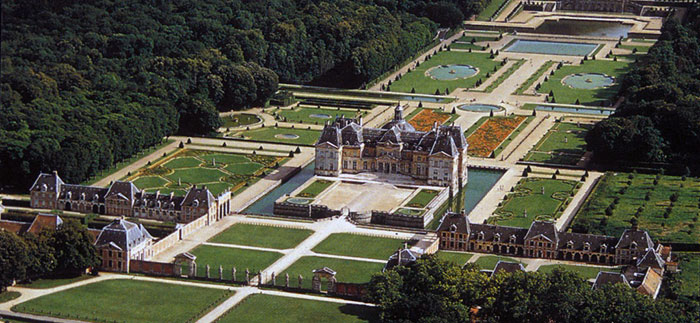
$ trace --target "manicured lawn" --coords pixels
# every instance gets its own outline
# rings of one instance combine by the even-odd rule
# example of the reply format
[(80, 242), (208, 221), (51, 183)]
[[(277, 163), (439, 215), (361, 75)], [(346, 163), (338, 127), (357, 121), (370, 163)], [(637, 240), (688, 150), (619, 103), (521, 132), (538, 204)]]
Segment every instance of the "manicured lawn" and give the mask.
[(487, 41), (494, 41), (498, 40), (499, 36), (499, 32), (496, 32), (491, 35), (485, 33), (485, 35), (481, 36), (464, 35), (456, 41), (470, 43), (472, 42), (477, 43)]
[(548, 61), (544, 64), (533, 74), (516, 90), (515, 94), (521, 95), (534, 84), (535, 81), (539, 79), (542, 75), (554, 65), (558, 63), (552, 61)]
[(225, 169), (232, 173), (244, 175), (254, 175), (260, 170), (264, 168), (264, 165), (258, 163), (252, 162), (246, 162), (248, 163), (243, 163), (231, 164), (225, 167)]
[[(227, 280), (231, 279), (233, 265), (237, 270), (237, 280), (241, 281), (245, 279), (245, 268), (249, 269), (251, 273), (251, 277), (259, 271), (268, 267), (283, 255), (281, 253), (225, 247), (221, 247), (205, 245), (201, 245), (189, 251), (197, 257), (196, 261), (197, 265), (197, 276), (201, 277), (205, 277), (206, 273), (206, 265), (210, 265), (210, 277), (214, 277), (218, 278), (218, 269), (220, 265), (223, 267), (223, 278)], [(182, 272), (187, 272), (184, 268)]]
[(484, 9), (477, 17), (476, 19), (482, 21), (489, 21), (499, 8), (502, 5), (506, 6), (505, 5), (504, 3), (510, 0), (491, 0), (487, 6)]
[(0, 294), (0, 303), (4, 303), (12, 300), (17, 298), (21, 296), (21, 293), (14, 291), (6, 291), (1, 293)]
[(84, 321), (156, 322), (181, 322), (195, 320), (205, 312), (231, 295), (231, 292), (216, 289), (125, 279), (102, 281), (47, 295), (25, 302), (13, 307), (13, 311), (58, 317), (76, 319)]
[(466, 50), (470, 49), (475, 50), (485, 50), (486, 48), (484, 44), (484, 46), (473, 44), (469, 42), (455, 42), (450, 45), (451, 49), (462, 49)]
[(314, 232), (309, 230), (286, 228), (238, 223), (225, 230), (209, 240), (209, 242), (235, 244), (278, 249), (285, 249), (292, 248), (310, 236)]
[[(257, 141), (279, 143), (306, 145), (313, 145), (318, 139), (320, 135), (320, 131), (295, 128), (283, 128), (267, 127), (265, 128), (260, 128), (241, 132), (234, 135), (234, 137), (248, 139)], [(285, 138), (276, 135), (284, 135), (286, 134), (299, 136), (297, 138)]]
[(496, 88), (504, 81), (517, 71), (525, 62), (525, 60), (520, 59), (522, 60), (518, 60), (502, 74), (485, 88), (484, 91), (489, 93), (491, 92)]
[(300, 107), (302, 108), (286, 109), (275, 110), (279, 117), (286, 118), (281, 121), (310, 124), (323, 124), (327, 121), (331, 121), (340, 116), (344, 116), (350, 118), (356, 118), (359, 114), (363, 116), (367, 114), (367, 111), (360, 111), (360, 112), (342, 109), (341, 110), (335, 109)]
[[(571, 228), (576, 232), (581, 232), (619, 236), (623, 231), (631, 226), (631, 219), (636, 216), (639, 228), (647, 230), (652, 238), (661, 242), (696, 243), (700, 240), (700, 227), (698, 210), (700, 206), (700, 178), (688, 177), (685, 181), (679, 176), (656, 175), (648, 174), (618, 173), (606, 173), (575, 217)], [(670, 198), (672, 194), (677, 194), (677, 200), (672, 203)], [(607, 208), (611, 209), (606, 213)]]
[(485, 270), (493, 270), (498, 262), (499, 261), (518, 262), (520, 262), (515, 259), (507, 257), (489, 255), (487, 256), (482, 256), (477, 259), (474, 263), (479, 267)]
[(268, 295), (253, 294), (245, 299), (232, 310), (218, 319), (220, 323), (249, 322), (288, 322), (292, 323), (301, 322), (335, 322), (344, 323), (367, 322), (379, 322), (377, 310), (371, 307), (330, 302), (317, 301)]
[(466, 138), (469, 145), (468, 153), (470, 156), (483, 157), (492, 157), (494, 152), (502, 143), (506, 143), (507, 138), (528, 119), (528, 117), (515, 115), (506, 117), (498, 116), (490, 117), (486, 117), (485, 121), (481, 123), (479, 127)]
[(697, 294), (700, 289), (700, 253), (679, 252), (675, 252), (679, 258), (679, 263), (680, 273), (678, 274), (681, 282), (681, 294), (691, 296), (689, 295)]
[[(278, 276), (276, 280), (277, 285), (284, 286), (285, 282), (285, 274), (288, 273), (290, 277), (290, 287), (298, 287), (298, 276), (302, 275), (303, 279), (302, 288), (311, 288), (311, 283), (313, 275), (312, 271), (320, 268), (327, 267), (337, 272), (336, 276), (337, 282), (358, 283), (368, 283), (372, 275), (379, 272), (383, 269), (384, 264), (380, 263), (321, 257), (305, 256), (298, 260)], [(323, 289), (327, 288), (326, 280), (323, 280)]]
[(297, 196), (303, 197), (307, 197), (312, 198), (317, 196), (334, 183), (334, 181), (324, 180), (316, 180), (301, 191)]
[[(494, 68), (501, 68), (501, 62), (491, 59), (489, 53), (472, 53), (452, 51), (444, 51), (438, 53), (426, 62), (421, 62), (420, 66), (397, 81), (393, 82), (390, 89), (395, 92), (410, 92), (413, 88), (417, 93), (434, 94), (438, 89), (443, 95), (446, 88), (452, 92), (457, 88), (470, 88), (474, 86), (478, 79), (487, 80), (486, 73), (494, 73)], [(426, 71), (434, 66), (457, 64), (470, 65), (479, 69), (479, 73), (467, 78), (447, 81), (433, 79), (426, 75)]]
[(89, 275), (82, 275), (80, 276), (72, 277), (42, 278), (34, 281), (28, 284), (20, 284), (21, 287), (39, 289), (44, 289), (56, 287), (69, 284), (80, 281), (96, 277)]
[(609, 268), (603, 267), (585, 266), (569, 265), (559, 264), (555, 264), (553, 265), (543, 265), (538, 268), (538, 271), (545, 273), (551, 272), (556, 268), (562, 268), (567, 270), (572, 271), (578, 274), (585, 279), (595, 279), (600, 271), (613, 272), (618, 272), (621, 270), (618, 268)]
[(618, 48), (632, 50), (636, 49), (638, 53), (639, 52), (643, 52), (646, 53), (653, 45), (654, 44), (642, 45), (635, 45), (623, 44), (618, 47)]
[(438, 191), (423, 189), (417, 194), (408, 202), (406, 206), (419, 208), (423, 208), (431, 202), (439, 193)]
[(146, 176), (144, 177), (140, 177), (135, 180), (134, 183), (138, 188), (143, 189), (162, 187), (166, 185), (169, 181), (161, 177), (157, 176)]
[(263, 121), (257, 115), (253, 114), (244, 113), (242, 114), (237, 114), (221, 118), (223, 123), (222, 127), (226, 128), (244, 126), (253, 124)]
[(460, 266), (463, 266), (473, 255), (474, 254), (460, 252), (440, 251), (436, 254), (439, 259), (441, 259), (453, 262)]
[(176, 183), (177, 183), (179, 178), (182, 182), (193, 183), (199, 183), (218, 182), (222, 178), (227, 175), (218, 169), (206, 168), (200, 167), (202, 168), (195, 168), (179, 169), (175, 170), (172, 174), (166, 176), (167, 178)]
[[(617, 94), (621, 82), (621, 78), (629, 71), (630, 63), (619, 61), (618, 62), (603, 60), (589, 60), (578, 66), (566, 65), (560, 69), (555, 71), (555, 74), (548, 76), (548, 81), (542, 83), (539, 93), (549, 94), (552, 90), (557, 103), (575, 104), (577, 98), (583, 105), (600, 105), (604, 102), (608, 102), (614, 99)], [(575, 89), (563, 84), (562, 79), (569, 75), (579, 73), (601, 73), (615, 78), (615, 83), (611, 86), (605, 88), (593, 89)]]
[[(571, 199), (571, 192), (575, 192), (579, 183), (573, 181), (541, 178), (525, 178), (520, 180), (516, 187), (514, 193), (509, 193), (504, 203), (495, 210), (496, 217), (489, 218), (489, 223), (501, 225), (528, 228), (533, 220), (552, 220), (558, 217)], [(541, 193), (544, 187), (544, 194)]]
[(534, 161), (547, 163), (575, 165), (578, 161), (586, 152), (586, 146), (585, 137), (587, 133), (593, 126), (587, 124), (561, 123), (556, 123), (534, 147), (531, 151), (525, 158), (526, 161)]
[(228, 165), (233, 164), (244, 163), (251, 162), (247, 155), (237, 154), (213, 153), (204, 155), (198, 156), (202, 160), (206, 161), (207, 165), (212, 165), (215, 161), (218, 166), (221, 162)]
[(178, 157), (180, 158), (175, 158), (171, 160), (164, 164), (164, 166), (171, 169), (186, 168), (190, 168), (199, 166), (202, 162), (199, 160), (195, 158), (191, 157)]
[(315, 247), (312, 251), (320, 253), (358, 257), (385, 260), (395, 252), (399, 248), (403, 246), (404, 240), (387, 238), (367, 236), (345, 233), (336, 233), (331, 235)]

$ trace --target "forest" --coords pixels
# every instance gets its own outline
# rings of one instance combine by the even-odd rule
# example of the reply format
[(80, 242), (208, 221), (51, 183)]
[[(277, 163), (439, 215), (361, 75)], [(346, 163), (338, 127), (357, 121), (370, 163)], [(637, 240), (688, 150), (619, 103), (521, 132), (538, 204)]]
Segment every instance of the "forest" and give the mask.
[(211, 133), (220, 126), (219, 111), (237, 110), (264, 104), (282, 82), (340, 87), (359, 87), (407, 59), (432, 41), (438, 27), (456, 26), (466, 17), (479, 12), (487, 0), (416, 1), (384, 0), (255, 0), (178, 0), (174, 1), (98, 0), (22, 1), (2, 1), (0, 76), (0, 186), (22, 191), (30, 185), (38, 172), (56, 170), (69, 182), (79, 182), (146, 147), (153, 146), (170, 134), (202, 135)]
[(595, 158), (604, 163), (614, 163), (630, 165), (651, 165), (655, 167), (666, 167), (677, 173), (689, 167), (696, 172), (700, 170), (700, 17), (697, 7), (689, 16), (686, 22), (682, 24), (674, 20), (666, 21), (658, 42), (639, 61), (625, 77), (619, 94), (626, 99), (611, 117), (597, 124), (593, 130), (589, 132), (586, 138), (589, 149), (595, 152)]

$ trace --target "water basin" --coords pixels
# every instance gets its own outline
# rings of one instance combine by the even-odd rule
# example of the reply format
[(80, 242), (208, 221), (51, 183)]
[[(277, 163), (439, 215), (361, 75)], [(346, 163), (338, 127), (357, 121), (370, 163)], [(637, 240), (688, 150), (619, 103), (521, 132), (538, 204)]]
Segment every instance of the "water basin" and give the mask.
[(611, 21), (576, 20), (568, 19), (562, 19), (558, 20), (547, 20), (534, 30), (538, 33), (549, 34), (571, 35), (576, 36), (610, 37), (613, 38), (627, 37), (632, 25)]
[(312, 118), (325, 119), (331, 119), (332, 117), (331, 115), (325, 114), (321, 114), (313, 113), (315, 114), (311, 114), (308, 116)]
[(518, 39), (502, 50), (508, 52), (534, 53), (538, 54), (557, 55), (580, 56), (584, 56), (590, 54), (597, 48), (598, 44), (564, 42), (543, 41)]
[(275, 138), (282, 139), (298, 139), (299, 137), (298, 135), (294, 134), (277, 134), (276, 133)]
[(499, 106), (486, 104), (466, 104), (458, 106), (458, 109), (466, 111), (475, 112), (489, 112), (493, 111), (494, 112), (503, 111), (503, 108)]
[(612, 114), (614, 111), (613, 109), (593, 108), (570, 107), (554, 106), (549, 106), (539, 105), (535, 107), (535, 110), (540, 111), (558, 112), (567, 113), (572, 113), (594, 115), (603, 115), (607, 116)]
[(614, 82), (614, 78), (610, 76), (604, 74), (596, 73), (581, 73), (579, 74), (572, 74), (567, 76), (562, 79), (563, 84), (575, 89), (585, 89), (589, 90), (607, 87), (612, 85)]
[(445, 81), (461, 79), (467, 78), (475, 75), (478, 73), (478, 69), (469, 65), (452, 64), (448, 65), (442, 65), (431, 68), (426, 71), (426, 75), (434, 79), (439, 80)]
[(287, 181), (271, 191), (267, 194), (245, 209), (244, 213), (267, 215), (273, 215), (274, 202), (281, 197), (291, 192), (314, 176), (314, 170), (315, 164), (312, 162)]

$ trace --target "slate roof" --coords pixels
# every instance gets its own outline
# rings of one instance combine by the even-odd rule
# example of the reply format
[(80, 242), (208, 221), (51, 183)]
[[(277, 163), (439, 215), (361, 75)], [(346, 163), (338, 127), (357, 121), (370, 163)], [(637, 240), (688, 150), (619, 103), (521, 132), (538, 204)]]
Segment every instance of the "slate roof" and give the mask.
[(465, 233), (469, 234), (470, 230), (470, 224), (465, 214), (459, 213), (448, 212), (444, 217), (437, 231), (453, 231), (460, 233)]
[(339, 147), (341, 142), (341, 137), (340, 130), (337, 126), (331, 125), (325, 125), (319, 138), (317, 145), (323, 143), (328, 143), (334, 145), (335, 147)]
[(334, 276), (336, 275), (336, 271), (333, 270), (327, 267), (323, 267), (323, 268), (313, 270), (312, 272), (315, 273), (323, 273), (328, 274)]
[(525, 269), (521, 263), (511, 262), (510, 262), (499, 260), (494, 269), (491, 275), (492, 276), (493, 276), (499, 273), (513, 273), (519, 271), (525, 271)]
[(55, 171), (52, 173), (40, 173), (35, 181), (30, 188), (30, 191), (41, 191), (43, 187), (47, 191), (52, 191), (58, 193), (61, 187), (64, 183)]
[(104, 203), (105, 196), (106, 196), (109, 189), (107, 188), (89, 186), (70, 184), (62, 184), (60, 192), (59, 199), (64, 199), (74, 201), (84, 200), (89, 201), (96, 201), (100, 203)]
[(623, 274), (619, 273), (600, 271), (596, 277), (595, 281), (592, 288), (596, 289), (608, 284), (624, 283), (625, 285), (629, 286), (629, 282)]
[(0, 230), (4, 230), (18, 234), (25, 232), (28, 230), (31, 224), (27, 222), (16, 221), (8, 220), (0, 220)]
[[(559, 235), (558, 249), (570, 249), (583, 251), (586, 243), (590, 243), (590, 251), (595, 252), (603, 252), (602, 248), (603, 244), (607, 246), (606, 253), (615, 254), (615, 249), (614, 247), (617, 242), (618, 238), (610, 236), (563, 232), (558, 233), (558, 237)], [(569, 242), (573, 242), (573, 247), (569, 247)]]
[(545, 221), (534, 221), (531, 225), (525, 237), (525, 241), (526, 240), (532, 239), (538, 236), (542, 236), (551, 241), (557, 244), (558, 240), (558, 233), (555, 226), (553, 222)]
[[(402, 248), (390, 256), (383, 270), (388, 270), (393, 268), (399, 265), (406, 266), (411, 264), (415, 262), (418, 258), (411, 250), (406, 248)], [(400, 263), (399, 262), (399, 252), (401, 256)]]
[(651, 268), (656, 269), (663, 269), (665, 264), (664, 260), (660, 256), (659, 254), (652, 249), (648, 249), (646, 253), (642, 258), (638, 260), (636, 266), (641, 269)]
[(181, 210), (182, 202), (184, 201), (184, 197), (176, 196), (172, 193), (167, 195), (162, 194), (158, 191), (153, 193), (143, 191), (136, 194), (136, 199), (134, 203), (134, 207), (157, 208), (163, 210), (170, 210), (177, 211)]
[(37, 234), (42, 231), (41, 230), (45, 228), (49, 228), (55, 230), (64, 222), (58, 215), (50, 214), (45, 214), (41, 213), (36, 216), (31, 224), (27, 230), (27, 231), (32, 233)]
[(500, 234), (500, 243), (510, 243), (510, 237), (514, 235), (515, 237), (515, 244), (524, 244), (524, 240), (528, 230), (523, 228), (485, 224), (471, 224), (471, 233), (470, 240), (478, 240), (479, 234), (483, 232), (483, 241), (495, 241), (496, 236)]
[(632, 229), (627, 229), (624, 231), (615, 248), (618, 249), (622, 248), (626, 249), (630, 249), (633, 242), (637, 244), (636, 250), (642, 251), (653, 248), (654, 244), (652, 240), (646, 231), (640, 230), (634, 228)]
[(181, 206), (200, 206), (204, 205), (209, 206), (215, 201), (214, 197), (208, 189), (204, 186), (201, 187), (193, 186), (187, 193), (181, 203)]
[(142, 225), (133, 223), (122, 219), (117, 219), (112, 222), (103, 228), (96, 240), (95, 245), (99, 247), (112, 244), (113, 245), (124, 251), (128, 251), (145, 241), (153, 239), (149, 232)]
[(114, 196), (121, 196), (126, 199), (133, 201), (136, 193), (141, 192), (132, 182), (116, 181), (115, 181), (110, 187), (104, 198), (108, 198)]

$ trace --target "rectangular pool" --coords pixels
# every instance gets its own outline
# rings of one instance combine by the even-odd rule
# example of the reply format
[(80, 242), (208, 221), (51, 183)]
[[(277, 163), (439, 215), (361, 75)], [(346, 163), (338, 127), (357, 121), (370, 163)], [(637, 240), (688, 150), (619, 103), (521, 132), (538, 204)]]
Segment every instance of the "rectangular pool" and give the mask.
[(568, 113), (584, 114), (595, 115), (602, 115), (609, 116), (616, 110), (608, 108), (591, 108), (573, 107), (551, 106), (539, 105), (535, 107), (535, 110), (540, 111), (546, 111)]
[(564, 42), (542, 41), (517, 39), (506, 47), (503, 51), (508, 52), (534, 53), (538, 54), (557, 55), (582, 56), (590, 54), (600, 45), (597, 44)]

